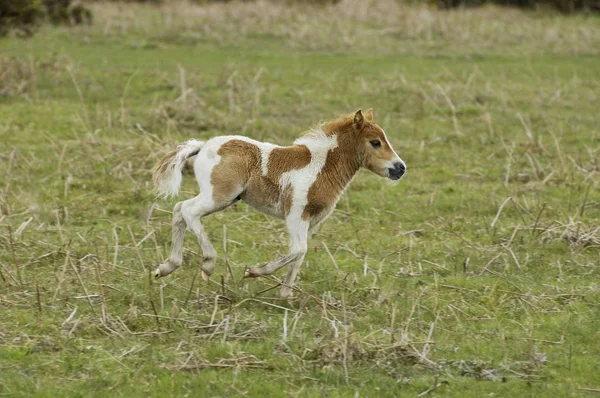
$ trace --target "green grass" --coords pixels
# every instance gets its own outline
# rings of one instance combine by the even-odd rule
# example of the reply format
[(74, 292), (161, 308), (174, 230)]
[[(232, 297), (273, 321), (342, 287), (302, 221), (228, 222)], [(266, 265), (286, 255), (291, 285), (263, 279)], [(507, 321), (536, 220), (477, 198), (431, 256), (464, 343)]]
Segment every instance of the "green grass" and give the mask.
[[(73, 29), (46, 27), (29, 41), (7, 37), (0, 44), (0, 395), (19, 396), (357, 396), (452, 396), (582, 396), (600, 390), (600, 252), (599, 127), (600, 20), (581, 16), (566, 17), (496, 8), (447, 12), (384, 4), (364, 10), (358, 1), (327, 7), (221, 4), (200, 8), (178, 4), (164, 7), (95, 4), (95, 26)], [(329, 220), (311, 240), (294, 299), (278, 299), (275, 279), (241, 280), (245, 267), (259, 264), (286, 250), (287, 238), (282, 223), (240, 204), (203, 220), (220, 256), (217, 271), (208, 285), (198, 277), (199, 249), (192, 234), (186, 233), (184, 266), (169, 277), (154, 282), (149, 273), (167, 256), (170, 244), (170, 212), (175, 201), (155, 201), (149, 169), (163, 153), (184, 139), (235, 133), (286, 145), (309, 126), (359, 108), (371, 108), (409, 170), (398, 186), (361, 171)], [(182, 197), (196, 194), (196, 182), (187, 175)], [(223, 256), (224, 225), (233, 279), (229, 276)]]

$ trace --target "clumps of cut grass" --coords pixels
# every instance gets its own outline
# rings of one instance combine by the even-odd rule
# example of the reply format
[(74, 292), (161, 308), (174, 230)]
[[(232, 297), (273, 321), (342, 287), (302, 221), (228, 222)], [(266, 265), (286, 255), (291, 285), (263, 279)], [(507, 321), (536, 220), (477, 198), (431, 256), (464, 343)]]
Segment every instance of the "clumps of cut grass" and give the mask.
[(341, 338), (339, 339), (325, 340), (320, 343), (306, 355), (305, 359), (318, 361), (323, 364), (340, 364), (346, 361), (354, 362), (359, 361), (370, 361), (385, 362), (390, 361), (397, 362), (401, 362), (405, 364), (415, 364), (419, 362), (419, 357), (408, 344), (370, 345), (351, 338)]
[(447, 369), (453, 370), (460, 375), (466, 377), (471, 377), (480, 380), (484, 380), (498, 382), (504, 382), (510, 378), (514, 379), (533, 380), (539, 378), (548, 362), (546, 355), (535, 348), (531, 357), (525, 360), (517, 361), (506, 361), (495, 367), (492, 361), (480, 359), (469, 359), (451, 360), (441, 359), (439, 362), (441, 366)]
[(271, 369), (272, 367), (265, 362), (259, 360), (253, 355), (242, 355), (235, 357), (220, 359), (214, 362), (198, 357), (192, 353), (186, 359), (184, 363), (172, 365), (164, 365), (168, 370), (183, 371), (199, 371), (207, 369)]
[(600, 227), (596, 225), (588, 225), (582, 221), (576, 221), (570, 218), (569, 222), (565, 223), (556, 222), (544, 232), (543, 237), (544, 241), (549, 241), (562, 240), (566, 242), (571, 246), (580, 247), (600, 247)]

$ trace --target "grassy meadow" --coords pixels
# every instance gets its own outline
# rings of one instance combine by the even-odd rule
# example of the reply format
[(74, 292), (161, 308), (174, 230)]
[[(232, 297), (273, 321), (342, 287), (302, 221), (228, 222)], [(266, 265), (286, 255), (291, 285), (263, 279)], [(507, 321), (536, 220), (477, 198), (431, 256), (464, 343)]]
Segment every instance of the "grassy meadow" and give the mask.
[[(493, 7), (445, 12), (383, 0), (377, 3), (347, 0), (331, 6), (223, 3), (201, 6), (176, 2), (161, 6), (93, 3), (94, 25), (74, 28), (45, 26), (32, 39), (0, 38), (0, 396), (363, 396), (594, 396), (600, 387), (600, 18), (582, 15), (566, 16)], [(370, 108), (409, 170), (398, 185), (361, 170), (328, 221), (311, 240), (293, 299), (279, 299), (278, 278), (243, 280), (244, 268), (263, 263), (288, 249), (283, 222), (260, 214), (242, 203), (204, 219), (204, 225), (221, 257), (209, 284), (197, 275), (201, 257), (194, 235), (186, 232), (183, 267), (164, 279), (152, 280), (151, 271), (169, 254), (173, 200), (156, 200), (149, 171), (159, 157), (185, 139), (237, 134), (285, 145), (314, 124), (360, 108)], [(195, 180), (187, 175), (179, 200), (198, 194)]]

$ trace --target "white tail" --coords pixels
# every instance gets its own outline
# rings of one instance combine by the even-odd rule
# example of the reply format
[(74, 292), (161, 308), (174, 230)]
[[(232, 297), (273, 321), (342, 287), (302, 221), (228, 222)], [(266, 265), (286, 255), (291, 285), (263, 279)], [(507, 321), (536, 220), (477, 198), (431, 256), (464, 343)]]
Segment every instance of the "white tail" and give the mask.
[(166, 197), (171, 196), (177, 196), (182, 179), (182, 171), (186, 160), (191, 157), (197, 155), (206, 142), (192, 139), (178, 146), (176, 150), (171, 151), (164, 156), (155, 166), (153, 170), (153, 177), (155, 185), (159, 195)]

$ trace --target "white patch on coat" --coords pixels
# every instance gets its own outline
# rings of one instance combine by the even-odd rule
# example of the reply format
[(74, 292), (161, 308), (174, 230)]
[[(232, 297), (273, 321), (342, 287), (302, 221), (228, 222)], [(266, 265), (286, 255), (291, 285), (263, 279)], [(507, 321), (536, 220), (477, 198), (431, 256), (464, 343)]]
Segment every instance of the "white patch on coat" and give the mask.
[(270, 155), (273, 150), (279, 146), (267, 143), (261, 143), (262, 145), (260, 149), (261, 149), (261, 170), (262, 176), (267, 176), (268, 168), (268, 164)]

